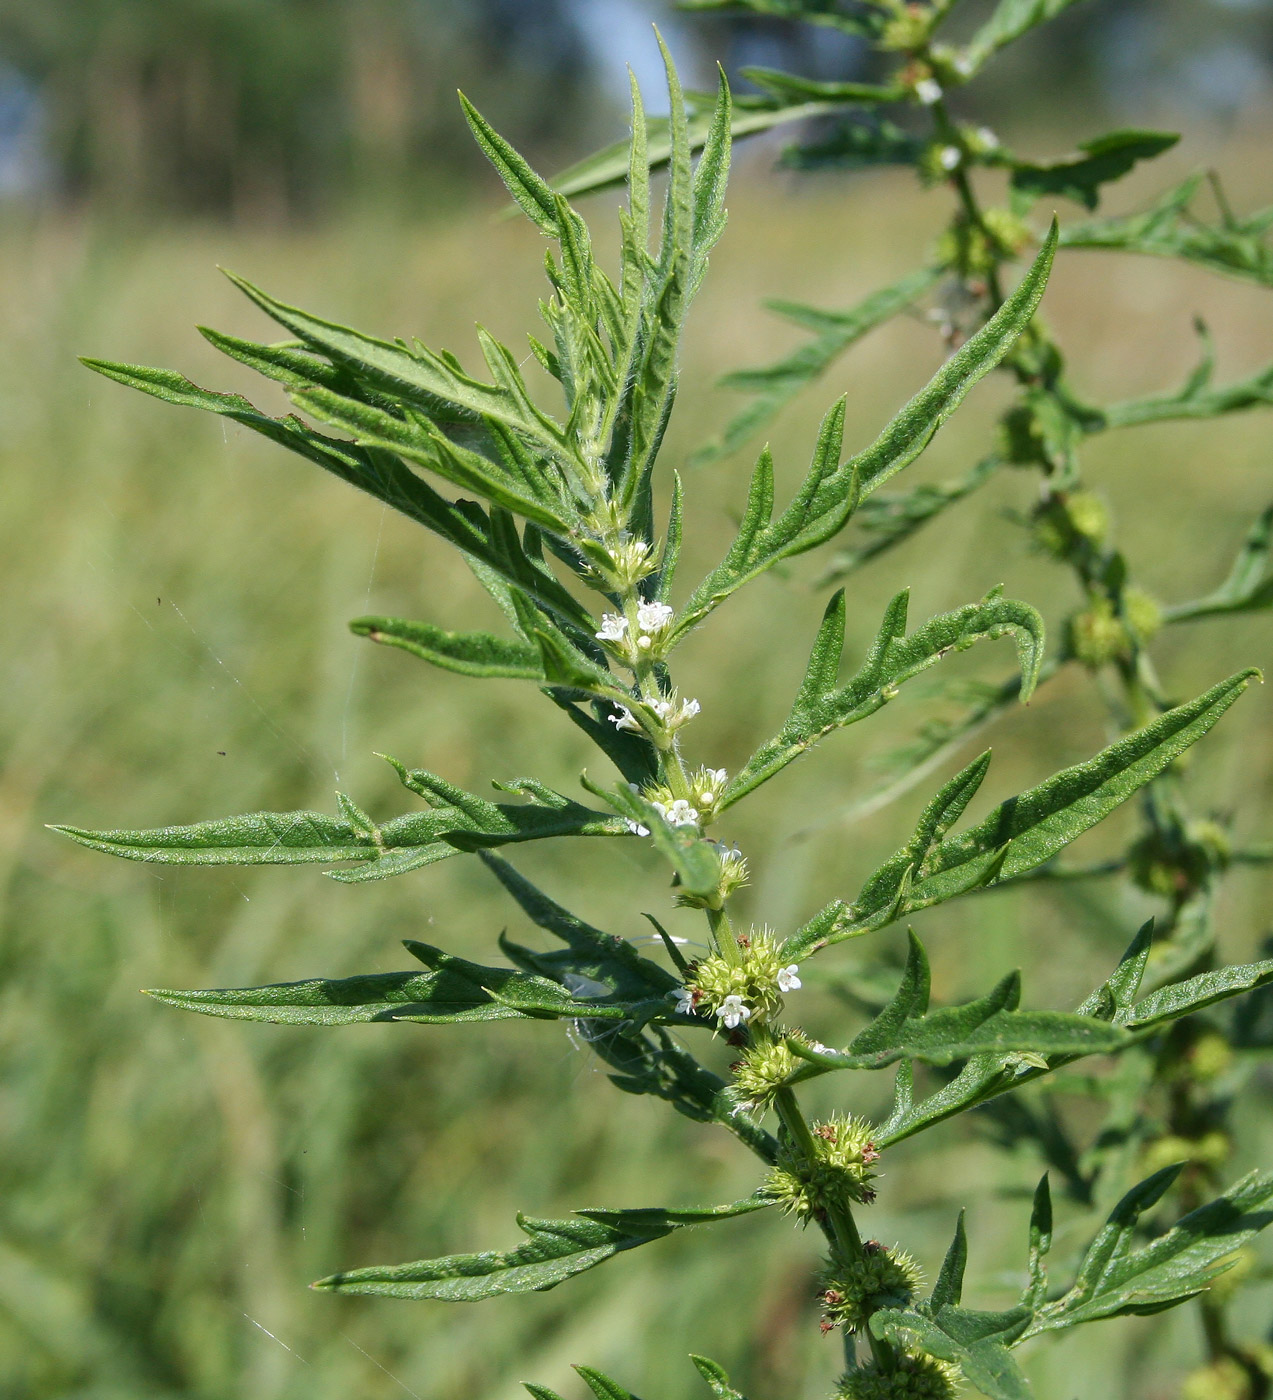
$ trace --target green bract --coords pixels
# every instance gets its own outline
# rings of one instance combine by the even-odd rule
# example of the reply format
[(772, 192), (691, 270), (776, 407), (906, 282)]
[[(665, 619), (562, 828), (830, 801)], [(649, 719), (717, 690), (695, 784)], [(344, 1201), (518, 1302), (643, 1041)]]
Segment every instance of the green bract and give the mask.
[[(669, 117), (648, 124), (634, 83), (631, 138), (547, 182), (465, 101), (473, 134), (522, 213), (547, 240), (545, 328), (528, 349), (555, 387), (541, 396), (521, 372), (527, 357), (478, 328), (480, 368), (422, 344), (356, 332), (232, 279), (289, 338), (271, 344), (205, 331), (212, 345), (282, 386), (298, 412), (278, 418), (171, 372), (88, 359), (90, 368), (165, 401), (230, 417), (378, 498), (457, 548), (504, 618), (504, 632), (450, 631), (445, 622), (359, 617), (353, 632), (466, 677), (530, 680), (599, 752), (574, 797), (531, 777), (495, 783), (500, 802), (390, 759), (415, 807), (380, 820), (337, 793), (339, 812), (256, 813), (151, 830), (57, 829), (86, 846), (131, 860), (185, 865), (320, 864), (342, 882), (378, 881), (460, 855), (477, 857), (551, 943), (535, 948), (499, 937), (504, 966), (485, 966), (411, 940), (405, 947), (426, 969), (236, 989), (151, 992), (161, 1002), (213, 1016), (284, 1023), (566, 1021), (608, 1067), (620, 1090), (662, 1099), (694, 1121), (725, 1128), (761, 1160), (753, 1196), (721, 1207), (580, 1211), (565, 1221), (517, 1217), (526, 1241), (513, 1249), (346, 1270), (314, 1285), (328, 1291), (459, 1302), (551, 1288), (637, 1245), (777, 1203), (825, 1236), (829, 1260), (819, 1286), (825, 1324), (845, 1331), (843, 1397), (950, 1396), (959, 1382), (1000, 1400), (1031, 1394), (1011, 1349), (1033, 1336), (1104, 1318), (1157, 1311), (1201, 1295), (1268, 1220), (1273, 1179), (1254, 1172), (1227, 1189), (1192, 1168), (1190, 1210), (1152, 1219), (1179, 1169), (1161, 1170), (1127, 1190), (1118, 1173), (1179, 1141), (1196, 1165), (1228, 1153), (1228, 1129), (1172, 1120), (1154, 1127), (1138, 1107), (1165, 1081), (1179, 1103), (1224, 1118), (1213, 1084), (1230, 1070), (1231, 999), (1273, 981), (1273, 961), (1219, 966), (1208, 916), (1215, 882), (1230, 864), (1250, 859), (1217, 823), (1188, 815), (1176, 766), (1257, 676), (1242, 669), (1192, 699), (1167, 698), (1145, 650), (1160, 625), (1270, 607), (1270, 508), (1258, 518), (1223, 583), (1198, 601), (1160, 604), (1133, 582), (1101, 497), (1082, 487), (1078, 453), (1087, 436), (1156, 419), (1208, 417), (1273, 402), (1273, 370), (1216, 389), (1209, 352), (1181, 390), (1121, 404), (1088, 405), (1065, 382), (1063, 358), (1036, 318), (1056, 250), (1097, 247), (1172, 256), (1270, 286), (1269, 216), (1198, 218), (1194, 179), (1140, 216), (1031, 225), (1039, 201), (1061, 198), (1095, 210), (1105, 186), (1173, 145), (1174, 136), (1131, 129), (1089, 139), (1074, 155), (1029, 159), (951, 118), (944, 94), (1069, 0), (1001, 0), (960, 51), (934, 37), (951, 4), (878, 0), (849, 9), (821, 0), (743, 0), (742, 9), (835, 27), (871, 41), (893, 67), (882, 84), (823, 82), (759, 68), (747, 74), (760, 95), (735, 104), (723, 74), (714, 97), (685, 96), (667, 59)], [(726, 383), (754, 397), (697, 461), (731, 452), (871, 329), (933, 296), (949, 358), (867, 445), (845, 448), (845, 401), (828, 408), (795, 493), (777, 506), (771, 453), (759, 452), (725, 556), (696, 583), (677, 574), (683, 531), (694, 528), (694, 492), (660, 464), (687, 314), (722, 229), (731, 137), (832, 112), (843, 119), (786, 158), (801, 167), (904, 161), (952, 192), (957, 209), (930, 262), (844, 312), (774, 303), (815, 338), (772, 366), (732, 372)], [(1016, 648), (1016, 672), (977, 690), (963, 718), (928, 730), (868, 806), (904, 796), (998, 713), (1077, 660), (1107, 681), (1121, 733), (1096, 754), (1039, 780), (961, 827), (990, 766), (987, 752), (948, 777), (913, 815), (913, 837), (873, 872), (845, 863), (849, 889), (797, 927), (744, 935), (733, 924), (747, 861), (714, 830), (726, 813), (824, 738), (872, 717), (912, 679), (954, 653), (1008, 636)], [(1022, 517), (1035, 547), (1072, 571), (1082, 599), (1051, 656), (1036, 608), (997, 591), (912, 624), (905, 588), (887, 605), (873, 641), (843, 673), (846, 591), (831, 595), (785, 722), (734, 774), (713, 766), (712, 721), (673, 670), (674, 651), (734, 593), (768, 570), (856, 531), (821, 567), (822, 582), (845, 579), (1013, 466), (1041, 472), (1042, 494)], [(841, 1049), (829, 1048), (790, 1019), (814, 955), (934, 906), (1022, 881), (1112, 875), (1125, 868), (1167, 907), (1077, 1009), (1022, 1009), (1016, 972), (971, 1002), (932, 1007), (928, 958), (914, 934), (896, 992), (862, 997), (875, 1014)], [(911, 1257), (863, 1237), (858, 1214), (894, 1182), (874, 1166), (883, 1149), (977, 1106), (983, 1130), (1036, 1149), (1064, 1183), (1067, 1209), (1123, 1197), (1055, 1288), (1046, 1269), (1053, 1228), (1048, 1176), (1036, 1190), (1021, 1301), (998, 1313), (963, 1306), (968, 1243), (962, 1219), (930, 1295)], [(663, 860), (675, 904), (705, 912), (707, 951), (692, 963), (652, 915), (663, 949), (646, 957), (629, 937), (592, 927), (532, 885), (495, 848), (584, 835), (647, 843)], [(880, 488), (915, 460), (977, 382), (998, 368), (1017, 386), (988, 454), (949, 483), (886, 496)], [(1092, 1056), (1118, 1058), (1118, 1074), (1091, 1081), (1112, 1122), (1085, 1152), (1050, 1103), (1020, 1091)], [(811, 1124), (795, 1097), (803, 1081), (826, 1076), (847, 1102), (884, 1068), (894, 1073), (893, 1110), (876, 1126), (847, 1111)], [(1147, 825), (1127, 854), (1088, 868), (1058, 863), (1065, 848), (1138, 793)], [(605, 270), (571, 195), (626, 180), (615, 278)], [(1010, 208), (982, 208), (970, 176), (980, 168), (1007, 171)], [(743, 1400), (716, 1362), (693, 1360), (717, 1400)], [(579, 1372), (598, 1400), (634, 1400), (617, 1382), (585, 1367)], [(650, 169), (668, 167), (661, 215), (653, 214)], [(731, 1080), (707, 1066), (727, 1040)], [(912, 107), (907, 128), (884, 112)]]

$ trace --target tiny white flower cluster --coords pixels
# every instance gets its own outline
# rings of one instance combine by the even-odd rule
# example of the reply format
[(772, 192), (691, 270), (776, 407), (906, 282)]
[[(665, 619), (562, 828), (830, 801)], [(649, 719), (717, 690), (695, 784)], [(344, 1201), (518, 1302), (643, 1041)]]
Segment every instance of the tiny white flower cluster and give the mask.
[[(666, 631), (674, 616), (674, 609), (662, 602), (645, 600), (637, 604), (636, 634), (633, 640), (638, 651), (647, 652), (653, 649), (658, 638)], [(620, 650), (628, 650), (629, 621), (624, 615), (612, 613), (603, 613), (600, 628), (594, 635), (599, 640), (610, 644)]]
[(629, 587), (651, 573), (654, 568), (654, 546), (642, 540), (626, 539), (611, 549), (614, 573), (621, 583)]
[(724, 768), (714, 769), (703, 767), (696, 772), (691, 780), (691, 789), (694, 800), (704, 809), (711, 810), (716, 806), (727, 781), (728, 774)]
[[(672, 696), (655, 699), (647, 702), (648, 706), (668, 732), (675, 731), (701, 712), (699, 703), (696, 699), (680, 700), (674, 691)], [(617, 714), (607, 717), (619, 730), (628, 730), (642, 733), (642, 726), (629, 708), (617, 706)]]
[(699, 812), (684, 799), (675, 799), (669, 805), (656, 801), (651, 804), (659, 814), (670, 825), (675, 827), (696, 825), (699, 820)]
[(914, 93), (922, 105), (931, 106), (940, 101), (943, 95), (943, 91), (939, 83), (931, 77), (922, 79), (915, 84)]
[(941, 168), (947, 171), (952, 171), (958, 168), (962, 160), (962, 153), (957, 146), (949, 145), (942, 148), (938, 157)]

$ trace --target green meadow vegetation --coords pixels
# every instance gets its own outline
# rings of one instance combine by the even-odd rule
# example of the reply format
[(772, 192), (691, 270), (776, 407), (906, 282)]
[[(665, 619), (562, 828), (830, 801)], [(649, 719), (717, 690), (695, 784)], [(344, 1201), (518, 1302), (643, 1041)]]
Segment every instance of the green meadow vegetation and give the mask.
[[(511, 681), (478, 685), (351, 636), (347, 620), (363, 614), (438, 618), (452, 628), (491, 626), (492, 604), (458, 558), (400, 518), (234, 426), (121, 392), (76, 364), (80, 352), (169, 366), (283, 412), (286, 398), (217, 356), (192, 323), (260, 339), (261, 317), (212, 267), (223, 264), (295, 303), (378, 333), (466, 349), (474, 318), (510, 344), (532, 320), (540, 238), (525, 224), (468, 216), (422, 224), (366, 213), (302, 231), (255, 234), (195, 223), (151, 230), (57, 219), (0, 231), (8, 309), (0, 338), (5, 507), (0, 869), (0, 1373), (13, 1394), (38, 1400), (301, 1400), (505, 1396), (524, 1378), (571, 1392), (574, 1361), (630, 1379), (655, 1400), (692, 1393), (686, 1352), (722, 1357), (751, 1396), (822, 1397), (843, 1365), (838, 1342), (809, 1345), (808, 1241), (774, 1211), (702, 1249), (673, 1237), (556, 1291), (472, 1309), (305, 1292), (304, 1282), (358, 1264), (506, 1245), (518, 1209), (551, 1218), (579, 1206), (739, 1199), (755, 1175), (725, 1136), (613, 1089), (580, 1031), (511, 1021), (476, 1027), (242, 1025), (183, 1015), (137, 996), (139, 987), (231, 987), (404, 968), (398, 939), (419, 939), (489, 963), (501, 929), (521, 941), (530, 925), (478, 862), (462, 860), (367, 891), (296, 870), (181, 870), (102, 860), (45, 832), (44, 822), (139, 829), (231, 812), (331, 807), (337, 786), (373, 810), (398, 810), (397, 780), (375, 748), (474, 791), (527, 771), (573, 796), (587, 744)], [(663, 453), (686, 472), (695, 518), (682, 577), (699, 578), (729, 545), (753, 452), (682, 467), (738, 410), (739, 396), (715, 385), (722, 370), (772, 360), (802, 339), (759, 306), (763, 296), (847, 307), (922, 261), (938, 214), (903, 172), (800, 184), (749, 153), (729, 192), (730, 223), (689, 324), (676, 420)], [(853, 744), (828, 741), (817, 764), (794, 765), (729, 830), (751, 859), (750, 917), (789, 930), (833, 896), (850, 892), (911, 833), (919, 802), (989, 741), (996, 759), (970, 819), (1116, 737), (1090, 678), (1070, 667), (900, 802), (879, 801), (895, 756), (934, 715), (958, 713), (974, 683), (1008, 676), (1009, 648), (990, 645), (915, 683)], [(1211, 591), (1273, 490), (1272, 419), (1257, 409), (1219, 421), (1135, 427), (1092, 443), (1085, 468), (1146, 588), (1166, 605)], [(1255, 372), (1273, 359), (1267, 293), (1153, 260), (1076, 250), (1059, 255), (1044, 310), (1082, 388), (1103, 402), (1161, 391), (1190, 373), (1192, 316), (1203, 316), (1219, 346), (1221, 383)], [(941, 1004), (979, 995), (1010, 965), (1023, 968), (1028, 1006), (1073, 1006), (1156, 906), (1120, 881), (1012, 886), (915, 915)], [(957, 1208), (968, 1207), (982, 1307), (1012, 1305), (1038, 1158), (1006, 1125), (970, 1117), (891, 1150), (872, 1234), (906, 1242), (935, 1276)], [(990, 487), (849, 580), (846, 648), (860, 656), (897, 586), (910, 585), (916, 619), (993, 589), (1040, 604), (1054, 632), (1076, 605), (1015, 522), (1038, 498), (1034, 475), (1004, 470)], [(825, 602), (822, 554), (774, 570), (683, 647), (681, 684), (700, 699), (731, 774), (784, 717)], [(1197, 1321), (1180, 1310), (1038, 1345), (1021, 1361), (1041, 1400), (1103, 1395), (1167, 1400), (1203, 1354)], [(787, 500), (827, 402), (847, 390), (846, 441), (866, 443), (941, 364), (941, 343), (918, 318), (897, 319), (767, 428)], [(638, 903), (661, 873), (654, 850), (625, 840), (585, 859), (578, 841), (526, 846), (518, 867), (599, 927), (647, 938)], [(1190, 781), (1195, 810), (1236, 815), (1235, 841), (1260, 846), (1273, 776), (1268, 700), (1258, 688), (1207, 739)], [(1266, 614), (1167, 630), (1154, 654), (1180, 700), (1271, 654)], [(800, 1004), (804, 1024), (833, 1034), (902, 969), (898, 929), (825, 955)], [(1197, 136), (1111, 201), (1130, 209), (1169, 174), (1214, 159), (1241, 208), (1261, 201), (1259, 139)], [(1012, 387), (991, 376), (911, 470), (915, 481), (946, 482), (977, 460)], [(1234, 869), (1214, 914), (1224, 962), (1267, 958), (1267, 871)], [(1237, 1176), (1273, 1153), (1268, 1064), (1245, 1082)], [(1136, 829), (1127, 809), (1075, 844), (1074, 860), (1098, 859)], [(1234, 1320), (1251, 1337), (1267, 1328), (1273, 1284), (1256, 1273)], [(1092, 1104), (1058, 1080), (1054, 1100), (1079, 1137), (1094, 1124)], [(1056, 1251), (1077, 1250), (1104, 1213), (1067, 1213)], [(701, 918), (657, 908), (673, 934), (701, 940)], [(888, 1087), (870, 1082), (857, 1112), (885, 1113)], [(809, 1101), (830, 1110), (840, 1089), (817, 1082)]]

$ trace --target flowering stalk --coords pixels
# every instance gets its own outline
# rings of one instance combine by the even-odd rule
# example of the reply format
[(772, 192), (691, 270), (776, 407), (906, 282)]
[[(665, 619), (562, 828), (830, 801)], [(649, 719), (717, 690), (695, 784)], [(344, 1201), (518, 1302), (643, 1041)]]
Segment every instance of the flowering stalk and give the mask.
[[(881, 1153), (976, 1106), (989, 1115), (1027, 1085), (1089, 1055), (1134, 1056), (1184, 1018), (1273, 980), (1273, 960), (1173, 978), (1141, 997), (1151, 937), (1144, 929), (1076, 1011), (1023, 1011), (1015, 973), (972, 1002), (931, 1008), (928, 957), (912, 933), (897, 993), (838, 1050), (780, 1019), (821, 956), (843, 941), (882, 934), (914, 911), (1046, 873), (1055, 855), (1127, 799), (1151, 787), (1237, 701), (1255, 674), (1241, 670), (1186, 703), (1158, 712), (1154, 677), (1131, 650), (1125, 677), (1143, 722), (1114, 745), (1003, 802), (978, 823), (955, 830), (988, 771), (988, 753), (948, 778), (918, 814), (912, 838), (857, 886), (790, 930), (743, 929), (734, 916), (748, 867), (738, 849), (708, 835), (734, 806), (832, 734), (869, 719), (918, 675), (978, 643), (1011, 638), (1021, 673), (998, 689), (1026, 700), (1044, 670), (1043, 623), (1035, 609), (997, 591), (911, 627), (905, 589), (892, 599), (858, 668), (844, 680), (845, 592), (828, 599), (787, 719), (736, 772), (687, 764), (681, 732), (710, 720), (674, 683), (670, 654), (738, 590), (771, 568), (828, 543), (884, 501), (878, 489), (913, 462), (975, 383), (1002, 364), (1058, 412), (1068, 401), (1034, 320), (1060, 236), (1054, 226), (1015, 287), (1006, 290), (1007, 257), (985, 251), (1012, 230), (977, 207), (965, 167), (992, 144), (952, 123), (943, 94), (1036, 13), (1008, 0), (966, 62), (928, 43), (946, 8), (887, 2), (850, 21), (904, 58), (895, 83), (874, 93), (852, 83), (799, 104), (902, 100), (931, 110), (935, 136), (916, 155), (930, 178), (951, 178), (964, 203), (952, 258), (980, 250), (986, 282), (981, 322), (871, 444), (845, 456), (843, 401), (826, 412), (801, 486), (775, 514), (773, 461), (764, 451), (753, 470), (737, 534), (718, 565), (689, 591), (676, 579), (685, 502), (677, 479), (665, 530), (654, 525), (654, 479), (677, 384), (677, 349), (686, 314), (721, 230), (732, 127), (780, 120), (784, 102), (735, 114), (727, 83), (691, 113), (668, 59), (667, 190), (660, 234), (651, 247), (650, 140), (636, 86), (617, 282), (599, 267), (584, 219), (466, 104), (473, 133), (519, 207), (550, 242), (547, 345), (531, 336), (530, 350), (561, 390), (550, 405), (534, 400), (511, 349), (478, 332), (486, 379), (443, 352), (360, 334), (238, 284), (292, 339), (259, 344), (209, 332), (214, 345), (282, 384), (303, 416), (272, 419), (240, 396), (211, 393), (172, 372), (91, 360), (96, 371), (167, 401), (229, 416), (392, 506), (461, 551), (513, 634), (461, 633), (407, 619), (359, 618), (353, 631), (465, 676), (531, 681), (615, 770), (610, 786), (583, 777), (593, 807), (533, 778), (494, 786), (518, 800), (491, 802), (430, 771), (389, 760), (419, 807), (380, 821), (339, 793), (339, 813), (259, 813), (148, 831), (61, 830), (84, 845), (133, 860), (174, 864), (331, 864), (331, 877), (355, 884), (400, 876), (460, 855), (476, 855), (533, 924), (559, 943), (547, 951), (501, 938), (508, 965), (483, 966), (414, 940), (406, 949), (426, 970), (256, 988), (152, 992), (160, 1001), (205, 1014), (299, 1024), (521, 1022), (529, 1036), (558, 1021), (578, 1028), (622, 1089), (659, 1098), (698, 1123), (726, 1130), (764, 1164), (750, 1196), (721, 1206), (582, 1211), (567, 1221), (518, 1217), (527, 1241), (515, 1249), (348, 1270), (319, 1281), (322, 1290), (465, 1302), (547, 1288), (686, 1227), (780, 1210), (825, 1235), (829, 1258), (810, 1284), (811, 1334), (842, 1328), (847, 1362), (839, 1400), (949, 1399), (961, 1377), (993, 1400), (1024, 1400), (1030, 1390), (1011, 1350), (1039, 1334), (1180, 1303), (1207, 1287), (1267, 1222), (1273, 1175), (1252, 1173), (1143, 1246), (1139, 1221), (1171, 1185), (1171, 1166), (1134, 1185), (1079, 1259), (1074, 1286), (1057, 1294), (1046, 1275), (1053, 1206), (1046, 1176), (1034, 1192), (1026, 1288), (1014, 1309), (986, 1312), (962, 1303), (968, 1244), (961, 1219), (930, 1295), (910, 1254), (864, 1236)], [(568, 837), (642, 842), (670, 881), (673, 904), (705, 911), (711, 951), (691, 964), (658, 923), (668, 962), (644, 956), (628, 938), (593, 928), (534, 886), (500, 852), (523, 842)], [(861, 1074), (894, 1071), (893, 1111), (876, 1125), (847, 1110), (811, 1123), (795, 1096), (803, 1081), (836, 1073), (855, 1102)], [(1091, 547), (1092, 525), (1069, 497), (1062, 527), (1089, 541), (1073, 548), (1086, 580), (1114, 595)], [(740, 1400), (715, 1362), (695, 1359), (718, 1398)], [(616, 1381), (583, 1371), (598, 1400), (632, 1400)], [(934, 283), (926, 272), (884, 302), (896, 310)], [(932, 1092), (917, 1092), (916, 1066), (945, 1077)], [(800, 80), (761, 75), (780, 96)]]

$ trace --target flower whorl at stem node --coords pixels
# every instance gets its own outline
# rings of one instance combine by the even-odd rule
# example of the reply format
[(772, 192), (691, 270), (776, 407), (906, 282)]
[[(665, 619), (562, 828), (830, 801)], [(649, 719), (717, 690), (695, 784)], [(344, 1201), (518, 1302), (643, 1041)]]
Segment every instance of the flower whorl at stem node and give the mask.
[(842, 1377), (836, 1393), (836, 1400), (952, 1400), (957, 1390), (959, 1375), (956, 1367), (926, 1355), (906, 1355), (899, 1358), (894, 1368), (886, 1370), (872, 1362)]
[(827, 1332), (838, 1326), (850, 1332), (858, 1331), (866, 1325), (872, 1313), (882, 1308), (903, 1307), (909, 1304), (923, 1285), (923, 1273), (912, 1256), (896, 1248), (888, 1249), (873, 1239), (864, 1243), (862, 1256), (855, 1260), (831, 1258), (819, 1278), (819, 1300), (823, 1311), (822, 1332)]
[(749, 877), (747, 862), (737, 847), (714, 841), (712, 845), (720, 861), (720, 876), (716, 891), (710, 896), (690, 895), (679, 890), (674, 897), (678, 907), (706, 909), (719, 907), (737, 890), (748, 883)]
[(752, 1110), (765, 1108), (779, 1090), (787, 1085), (792, 1075), (804, 1063), (789, 1047), (786, 1040), (794, 1038), (806, 1039), (802, 1031), (787, 1032), (775, 1031), (775, 1035), (783, 1037), (772, 1043), (748, 1048), (732, 1067), (735, 1095)]
[(777, 1200), (785, 1211), (799, 1216), (803, 1223), (824, 1217), (830, 1208), (847, 1203), (870, 1204), (876, 1196), (872, 1183), (876, 1174), (873, 1168), (881, 1155), (874, 1143), (874, 1129), (867, 1120), (853, 1116), (839, 1115), (812, 1127), (817, 1156), (811, 1162), (789, 1143), (784, 1146), (775, 1165), (766, 1176), (764, 1191)]
[[(766, 930), (739, 939), (740, 959), (736, 964), (717, 954), (713, 954), (696, 965), (692, 982), (689, 986), (696, 1007), (718, 1016), (730, 1028), (753, 1017), (771, 1021), (782, 1008), (781, 991), (799, 987), (795, 964), (783, 966), (774, 937)], [(745, 1013), (733, 1018), (744, 1007)]]

